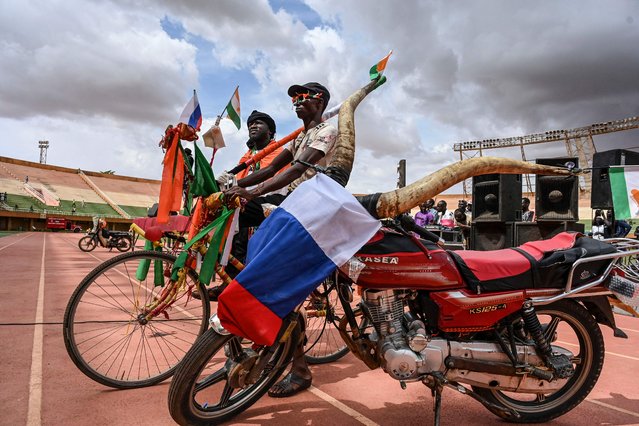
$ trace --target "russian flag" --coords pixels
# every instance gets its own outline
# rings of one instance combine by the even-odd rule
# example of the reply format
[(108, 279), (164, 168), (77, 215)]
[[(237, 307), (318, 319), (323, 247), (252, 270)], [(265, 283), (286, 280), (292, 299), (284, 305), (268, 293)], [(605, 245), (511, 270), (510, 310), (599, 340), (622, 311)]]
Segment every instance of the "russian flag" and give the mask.
[(187, 104), (184, 109), (179, 119), (179, 122), (187, 124), (195, 129), (199, 132), (202, 121), (202, 116), (200, 107), (196, 92), (194, 89), (193, 96)]
[(219, 297), (218, 316), (223, 326), (233, 334), (248, 338), (256, 344), (269, 345), (274, 343), (285, 317), (299, 304), (334, 270), (348, 261), (376, 232), (381, 227), (379, 221), (370, 216), (354, 197), (344, 188), (327, 176), (319, 174), (298, 187), (260, 226), (249, 242), (247, 266), (223, 292)]

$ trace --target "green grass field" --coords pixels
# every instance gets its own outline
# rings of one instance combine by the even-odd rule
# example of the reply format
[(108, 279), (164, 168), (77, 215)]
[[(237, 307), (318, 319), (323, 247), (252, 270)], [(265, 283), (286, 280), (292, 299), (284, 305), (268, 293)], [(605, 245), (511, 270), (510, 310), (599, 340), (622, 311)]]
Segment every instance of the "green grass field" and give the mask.
[(0, 238), (3, 237), (15, 234), (21, 232), (19, 231), (0, 231)]

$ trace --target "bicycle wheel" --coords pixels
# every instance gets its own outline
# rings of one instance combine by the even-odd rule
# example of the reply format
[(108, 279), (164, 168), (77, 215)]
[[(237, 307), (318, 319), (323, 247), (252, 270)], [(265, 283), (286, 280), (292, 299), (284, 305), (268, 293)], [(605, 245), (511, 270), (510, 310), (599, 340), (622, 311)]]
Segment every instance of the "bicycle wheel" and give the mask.
[(78, 242), (78, 246), (81, 250), (85, 252), (89, 252), (93, 250), (97, 245), (97, 244), (94, 238), (90, 236), (86, 236), (81, 238)]
[(307, 319), (306, 324), (306, 333), (305, 358), (309, 364), (322, 364), (336, 361), (346, 355), (350, 351), (341, 337), (336, 326), (344, 314), (343, 309), (338, 299), (337, 291), (328, 291), (332, 282), (328, 278), (307, 298), (305, 306)]
[[(200, 334), (206, 330), (210, 311), (207, 294), (194, 272), (189, 273), (183, 288), (176, 288), (175, 302), (147, 321), (145, 315), (164, 289), (173, 285), (168, 278), (176, 257), (165, 253), (150, 251), (138, 251), (117, 256), (103, 263), (87, 275), (75, 290), (66, 308), (63, 325), (65, 346), (69, 355), (75, 364), (85, 375), (102, 384), (116, 388), (135, 388), (153, 385), (169, 377)], [(202, 300), (190, 298), (190, 292), (194, 287), (199, 289)]]

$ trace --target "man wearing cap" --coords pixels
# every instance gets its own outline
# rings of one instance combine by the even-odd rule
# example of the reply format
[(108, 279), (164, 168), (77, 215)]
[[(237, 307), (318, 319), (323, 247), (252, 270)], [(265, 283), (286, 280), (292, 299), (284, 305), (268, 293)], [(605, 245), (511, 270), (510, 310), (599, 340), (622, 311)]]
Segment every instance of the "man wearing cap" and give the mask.
[[(322, 121), (321, 117), (328, 104), (330, 93), (324, 86), (318, 83), (313, 82), (302, 85), (294, 85), (289, 88), (288, 93), (295, 107), (296, 114), (304, 122), (304, 129), (297, 138), (284, 148), (280, 154), (276, 156), (268, 166), (262, 165), (259, 170), (237, 181), (237, 185), (225, 191), (227, 196), (239, 196), (249, 201), (240, 217), (240, 227), (258, 226), (265, 219), (262, 204), (280, 205), (286, 195), (269, 193), (284, 188), (288, 194), (303, 182), (311, 178), (317, 172), (297, 160), (326, 167), (333, 154), (338, 131), (333, 125)], [(278, 174), (275, 174), (289, 164), (292, 166)]]
[[(330, 94), (326, 87), (314, 81), (303, 85), (293, 85), (287, 91), (292, 100), (297, 116), (303, 121), (304, 129), (297, 138), (284, 148), (282, 152), (267, 166), (263, 166), (252, 174), (238, 180), (237, 185), (225, 191), (226, 196), (240, 196), (248, 201), (239, 218), (239, 227), (259, 226), (265, 218), (262, 206), (266, 204), (280, 205), (287, 195), (269, 193), (284, 188), (288, 194), (303, 182), (311, 178), (317, 172), (297, 160), (326, 167), (334, 152), (337, 135), (337, 129), (332, 125), (322, 121), (321, 117), (329, 102)], [(290, 372), (269, 390), (269, 395), (273, 397), (289, 397), (311, 386), (312, 375), (304, 357), (304, 343), (302, 339), (296, 348)], [(275, 174), (288, 164), (292, 165), (281, 173)]]

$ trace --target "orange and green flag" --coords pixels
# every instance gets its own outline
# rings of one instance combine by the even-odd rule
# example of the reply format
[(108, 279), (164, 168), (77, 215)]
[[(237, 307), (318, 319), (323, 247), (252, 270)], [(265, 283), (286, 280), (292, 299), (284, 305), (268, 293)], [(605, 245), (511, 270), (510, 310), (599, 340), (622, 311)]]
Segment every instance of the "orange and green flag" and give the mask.
[(240, 99), (239, 94), (239, 85), (235, 90), (229, 102), (226, 107), (227, 117), (234, 123), (238, 130), (240, 129), (241, 125)]
[(387, 55), (376, 64), (372, 66), (369, 72), (371, 80), (375, 80), (382, 77), (384, 71), (386, 67), (388, 61), (393, 51), (391, 50)]

